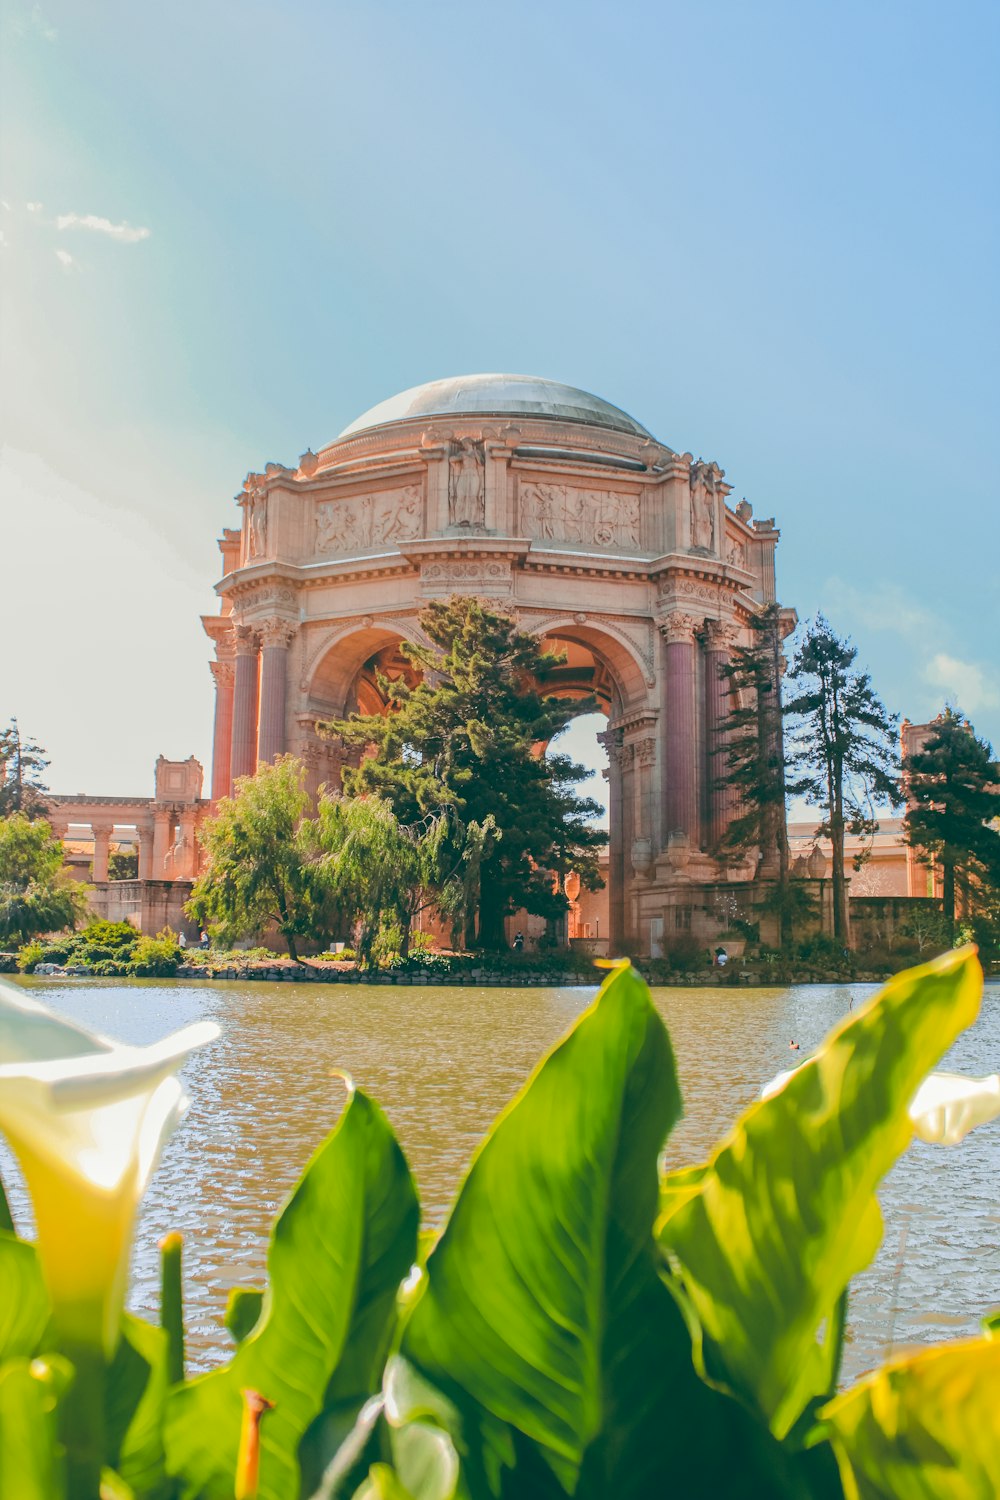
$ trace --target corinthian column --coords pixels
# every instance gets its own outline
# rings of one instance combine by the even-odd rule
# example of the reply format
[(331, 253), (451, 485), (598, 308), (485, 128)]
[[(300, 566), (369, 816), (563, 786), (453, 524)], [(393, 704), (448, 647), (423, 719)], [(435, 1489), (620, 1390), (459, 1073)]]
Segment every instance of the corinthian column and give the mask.
[(697, 729), (695, 699), (697, 646), (695, 636), (701, 622), (681, 612), (672, 612), (658, 622), (665, 641), (665, 716), (664, 733), (665, 815), (664, 842), (673, 833), (680, 831), (687, 834), (692, 849), (700, 848), (699, 786), (696, 747)]
[(240, 625), (235, 630), (235, 670), (232, 739), (231, 778), (255, 774), (257, 760), (258, 677), (259, 637), (250, 626)]
[(109, 863), (110, 843), (114, 825), (110, 822), (92, 820), (91, 825), (94, 841), (94, 850), (92, 876), (94, 883), (106, 882), (109, 877)]
[(209, 664), (215, 684), (215, 705), (211, 794), (213, 802), (228, 796), (231, 787), (233, 727), (234, 691), (234, 663), (230, 653), (224, 654), (221, 644), (218, 648), (220, 659)]
[(625, 845), (623, 823), (622, 766), (623, 757), (622, 734), (620, 730), (608, 729), (598, 735), (598, 739), (604, 746), (608, 755), (609, 765), (605, 773), (609, 786), (609, 926), (609, 951), (612, 957), (622, 953), (625, 941), (625, 901), (624, 894), (625, 872)]
[(261, 630), (263, 645), (261, 661), (260, 700), (260, 719), (257, 758), (258, 762), (269, 763), (286, 751), (285, 721), (288, 648), (295, 633), (296, 625), (286, 619), (272, 618), (262, 622)]
[(735, 814), (736, 797), (733, 788), (717, 786), (718, 780), (728, 772), (724, 750), (726, 739), (724, 727), (729, 708), (729, 682), (723, 671), (728, 662), (735, 633), (732, 625), (720, 620), (710, 619), (705, 621), (706, 641), (705, 672), (706, 756), (709, 816), (708, 843), (711, 848), (717, 848)]

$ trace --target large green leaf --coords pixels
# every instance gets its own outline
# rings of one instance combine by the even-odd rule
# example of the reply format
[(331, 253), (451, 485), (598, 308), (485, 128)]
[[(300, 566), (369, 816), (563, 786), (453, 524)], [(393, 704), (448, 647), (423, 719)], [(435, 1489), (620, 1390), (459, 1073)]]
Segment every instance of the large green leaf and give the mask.
[(1000, 1491), (1000, 1341), (981, 1339), (946, 1344), (889, 1364), (833, 1401), (820, 1415), (829, 1425), (847, 1500), (995, 1500)]
[(181, 1496), (231, 1500), (243, 1408), (242, 1390), (253, 1389), (274, 1404), (261, 1421), (260, 1500), (294, 1500), (300, 1489), (299, 1447), (306, 1432), (324, 1413), (344, 1409), (348, 1428), (363, 1400), (378, 1386), (399, 1284), (414, 1259), (419, 1211), (406, 1161), (382, 1112), (363, 1093), (352, 1091), (337, 1127), (313, 1159), (274, 1228), (268, 1255), (268, 1285), (260, 1320), (226, 1366), (174, 1391), (169, 1398), (166, 1429), (168, 1468), (181, 1479)]
[(35, 1248), (31, 1243), (19, 1239), (11, 1232), (0, 1230), (0, 1360), (33, 1355), (38, 1348), (49, 1318), (50, 1306)]
[(459, 1413), (454, 1421), (427, 1397), (415, 1399), (412, 1416), (436, 1420), (450, 1429), (464, 1462), (465, 1480), (472, 1495), (615, 1497), (620, 1500), (661, 1494), (739, 1496), (788, 1494), (779, 1445), (734, 1402), (702, 1383), (693, 1366), (691, 1333), (660, 1267), (651, 1231), (657, 1205), (657, 1155), (667, 1132), (681, 1112), (670, 1041), (643, 982), (627, 965), (618, 968), (566, 1038), (550, 1053), (493, 1128), (474, 1159), (445, 1230), (433, 1252), (401, 1338), (401, 1354), (417, 1376)]
[(7, 1360), (0, 1368), (0, 1496), (15, 1500), (62, 1500), (65, 1495), (65, 1475), (57, 1435), (56, 1410), (60, 1380), (52, 1380), (47, 1369), (41, 1362), (34, 1364), (25, 1358)]
[(973, 950), (965, 950), (896, 977), (862, 1009), (833, 1032), (816, 1054), (790, 1076), (779, 1092), (748, 1109), (697, 1180), (688, 1171), (678, 1186), (667, 1180), (663, 1214), (657, 1228), (661, 1242), (680, 1265), (683, 1281), (706, 1335), (707, 1365), (749, 1403), (756, 1403), (779, 1437), (786, 1435), (812, 1400), (832, 1393), (838, 1355), (836, 1304), (851, 1278), (871, 1261), (881, 1240), (882, 1222), (874, 1188), (913, 1138), (907, 1109), (919, 1084), (959, 1033), (977, 1017), (982, 975)]
[(108, 1462), (140, 1500), (165, 1500), (172, 1492), (166, 1475), (162, 1425), (168, 1386), (167, 1355), (168, 1340), (165, 1332), (129, 1314), (124, 1314), (118, 1347), (107, 1373), (106, 1406)]

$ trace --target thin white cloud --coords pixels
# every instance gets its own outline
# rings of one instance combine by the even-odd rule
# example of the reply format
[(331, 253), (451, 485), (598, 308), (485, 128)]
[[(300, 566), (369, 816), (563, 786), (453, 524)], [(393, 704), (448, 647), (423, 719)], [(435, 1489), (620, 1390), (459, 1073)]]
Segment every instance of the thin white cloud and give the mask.
[(73, 212), (57, 216), (55, 222), (57, 230), (80, 229), (95, 232), (124, 243), (134, 243), (150, 238), (151, 230), (147, 227), (130, 225), (126, 222), (114, 223), (107, 218), (92, 214), (79, 215)]
[(62, 266), (67, 269), (73, 267), (76, 263), (73, 256), (68, 252), (62, 249), (56, 249), (54, 252), (55, 256)]
[(26, 203), (27, 212), (34, 214), (40, 213), (43, 207), (43, 203), (36, 201), (30, 201)]
[(837, 615), (841, 612), (873, 630), (885, 630), (911, 640), (925, 640), (929, 632), (941, 632), (941, 620), (913, 598), (899, 585), (883, 582), (876, 591), (862, 590), (839, 577), (828, 579), (822, 592), (823, 611)]
[(28, 11), (11, 7), (3, 17), (4, 30), (20, 40), (32, 33), (51, 43), (57, 42), (58, 31), (45, 15), (37, 3)]
[(924, 677), (933, 686), (944, 692), (953, 705), (971, 713), (984, 709), (1000, 707), (1000, 680), (996, 673), (973, 662), (968, 662), (939, 651), (924, 666)]

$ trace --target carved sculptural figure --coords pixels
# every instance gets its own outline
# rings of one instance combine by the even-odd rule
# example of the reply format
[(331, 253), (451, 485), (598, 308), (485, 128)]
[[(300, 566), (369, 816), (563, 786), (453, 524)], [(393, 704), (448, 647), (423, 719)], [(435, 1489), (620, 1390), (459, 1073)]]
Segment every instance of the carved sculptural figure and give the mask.
[(267, 521), (267, 493), (255, 488), (251, 493), (248, 521), (248, 554), (250, 558), (263, 556), (266, 549)]
[(473, 439), (465, 438), (460, 441), (458, 452), (451, 460), (452, 479), (450, 513), (449, 520), (452, 525), (473, 527), (484, 523), (484, 476), (482, 460)]
[(715, 464), (707, 464), (699, 461), (691, 465), (690, 478), (691, 510), (691, 532), (692, 546), (710, 552), (715, 552), (716, 501), (720, 472)]

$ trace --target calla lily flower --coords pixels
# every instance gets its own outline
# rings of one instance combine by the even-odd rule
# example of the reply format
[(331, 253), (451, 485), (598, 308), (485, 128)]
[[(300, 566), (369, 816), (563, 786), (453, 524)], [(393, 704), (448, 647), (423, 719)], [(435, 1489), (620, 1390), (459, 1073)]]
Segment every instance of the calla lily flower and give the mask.
[(130, 1047), (111, 1042), (55, 1015), (14, 986), (0, 981), (0, 1125), (18, 1159), (32, 1198), (36, 1220), (38, 1253), (52, 1303), (55, 1329), (64, 1345), (101, 1346), (108, 1356), (116, 1345), (126, 1286), (134, 1216), (163, 1146), (189, 1104), (176, 1074), (190, 1053), (220, 1034), (214, 1023), (196, 1023), (150, 1047)]
[(961, 1141), (971, 1129), (1000, 1116), (1000, 1073), (977, 1078), (936, 1071), (929, 1075), (920, 1086), (910, 1106), (909, 1113), (917, 1136), (923, 1141), (935, 1144), (954, 1145)]
[[(933, 1071), (921, 1084), (909, 1107), (909, 1115), (917, 1137), (930, 1144), (953, 1145), (960, 1143), (971, 1130), (1000, 1116), (1000, 1074), (976, 1077)], [(777, 1093), (798, 1069), (779, 1072), (761, 1091), (759, 1099), (764, 1100)]]

